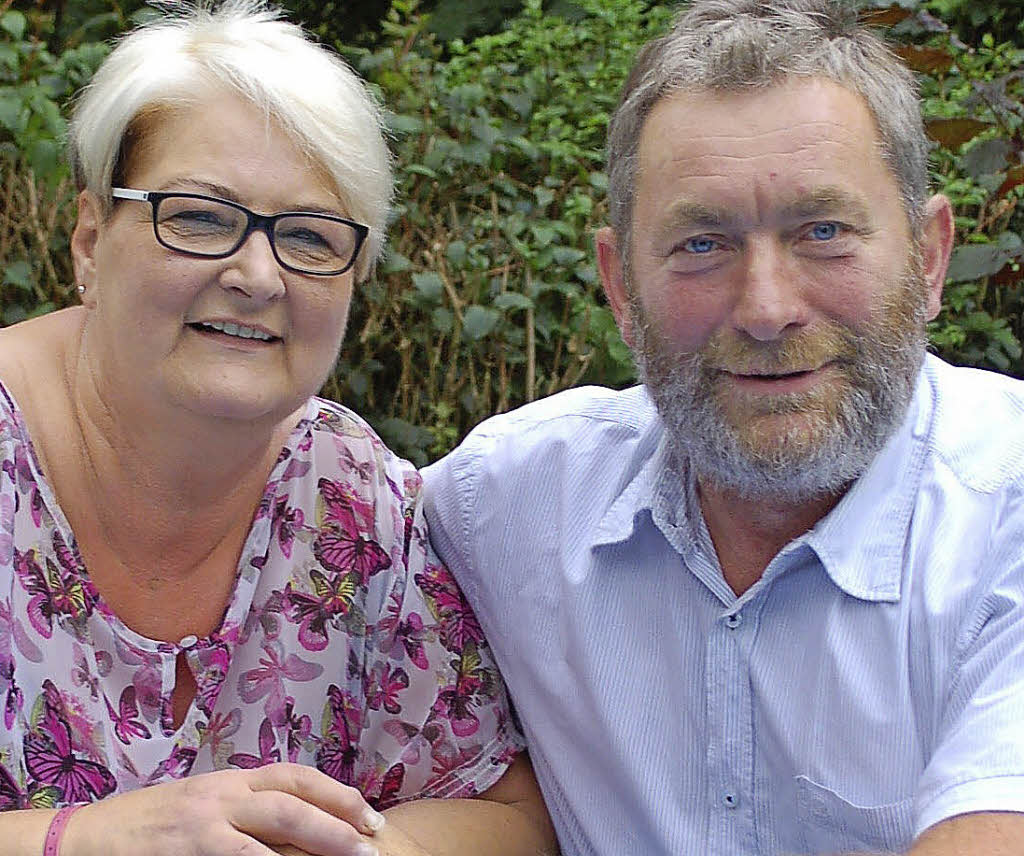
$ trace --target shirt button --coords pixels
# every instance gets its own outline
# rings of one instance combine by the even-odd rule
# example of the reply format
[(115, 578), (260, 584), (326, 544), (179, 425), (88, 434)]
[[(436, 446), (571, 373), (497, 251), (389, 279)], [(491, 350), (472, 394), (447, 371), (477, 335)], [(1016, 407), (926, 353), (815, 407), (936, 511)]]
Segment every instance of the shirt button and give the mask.
[(190, 634), (182, 638), (179, 642), (179, 647), (186, 649), (195, 646), (199, 639), (194, 635)]
[(725, 792), (722, 797), (723, 804), (726, 808), (733, 809), (737, 808), (739, 803), (738, 797), (734, 794), (729, 792)]
[(733, 630), (738, 628), (742, 622), (742, 616), (738, 613), (727, 615), (726, 620), (726, 624), (728, 628)]

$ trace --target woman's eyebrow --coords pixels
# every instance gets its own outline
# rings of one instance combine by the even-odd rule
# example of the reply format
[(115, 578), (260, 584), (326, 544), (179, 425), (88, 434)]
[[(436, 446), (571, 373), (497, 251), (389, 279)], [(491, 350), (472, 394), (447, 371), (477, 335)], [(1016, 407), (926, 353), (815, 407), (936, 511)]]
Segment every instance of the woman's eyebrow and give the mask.
[[(244, 205), (243, 201), (235, 191), (229, 187), (218, 183), (202, 179), (186, 178), (175, 178), (166, 182), (158, 189), (162, 191), (182, 190), (184, 192), (200, 192), (222, 199)], [(296, 204), (287, 206), (287, 211), (315, 214), (320, 214), (337, 217), (344, 217), (337, 208), (327, 207), (322, 205), (304, 204)]]

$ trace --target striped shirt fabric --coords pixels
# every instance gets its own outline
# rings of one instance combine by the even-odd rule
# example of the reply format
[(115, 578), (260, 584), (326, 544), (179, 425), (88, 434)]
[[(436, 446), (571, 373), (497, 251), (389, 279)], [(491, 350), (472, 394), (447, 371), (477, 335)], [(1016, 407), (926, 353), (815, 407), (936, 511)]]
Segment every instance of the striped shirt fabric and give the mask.
[(697, 506), (692, 476), (669, 465), (661, 424), (643, 388), (571, 390), (482, 423), (454, 453), (426, 470), (426, 512), (432, 540), (461, 583), (490, 641), (528, 738), (530, 753), (566, 856), (651, 856), (902, 852), (927, 827), (958, 814), (987, 810), (1024, 812), (1024, 383), (986, 372), (952, 367), (929, 355), (903, 425), (832, 512), (775, 556), (760, 581), (738, 598), (725, 583)]

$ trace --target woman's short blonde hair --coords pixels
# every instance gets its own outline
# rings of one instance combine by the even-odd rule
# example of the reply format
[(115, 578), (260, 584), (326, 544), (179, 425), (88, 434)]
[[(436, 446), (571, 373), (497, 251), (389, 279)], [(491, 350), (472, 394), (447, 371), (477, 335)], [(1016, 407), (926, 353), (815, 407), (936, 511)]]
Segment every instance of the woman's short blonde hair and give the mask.
[(112, 206), (111, 187), (127, 175), (133, 151), (162, 112), (192, 105), (219, 89), (227, 88), (253, 104), (282, 129), (314, 163), (323, 167), (333, 180), (346, 215), (370, 227), (370, 235), (354, 268), (357, 280), (366, 278), (382, 247), (393, 190), (391, 159), (384, 137), (380, 107), (356, 74), (335, 54), (314, 43), (300, 27), (280, 19), (280, 12), (259, 0), (230, 0), (217, 4), (202, 0), (195, 4), (175, 4), (168, 13), (124, 36), (77, 99), (69, 129), (69, 155), (78, 190), (89, 189), (107, 206)]

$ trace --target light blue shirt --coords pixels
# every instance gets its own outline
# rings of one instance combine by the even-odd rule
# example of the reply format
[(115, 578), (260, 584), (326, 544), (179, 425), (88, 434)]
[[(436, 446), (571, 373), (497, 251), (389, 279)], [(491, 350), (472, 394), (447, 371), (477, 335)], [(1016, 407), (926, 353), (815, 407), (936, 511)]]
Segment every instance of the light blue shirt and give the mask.
[(426, 471), (427, 515), (435, 547), (457, 576), (484, 627), (523, 723), (535, 767), (566, 856), (691, 856), (905, 850), (922, 830), (950, 816), (981, 810), (1024, 811), (1024, 383), (986, 372), (954, 368), (928, 356), (904, 424), (832, 512), (775, 556), (760, 581), (738, 599), (725, 583), (697, 504), (691, 478), (669, 468), (661, 425), (644, 390), (574, 389), (485, 422), (452, 454)]

